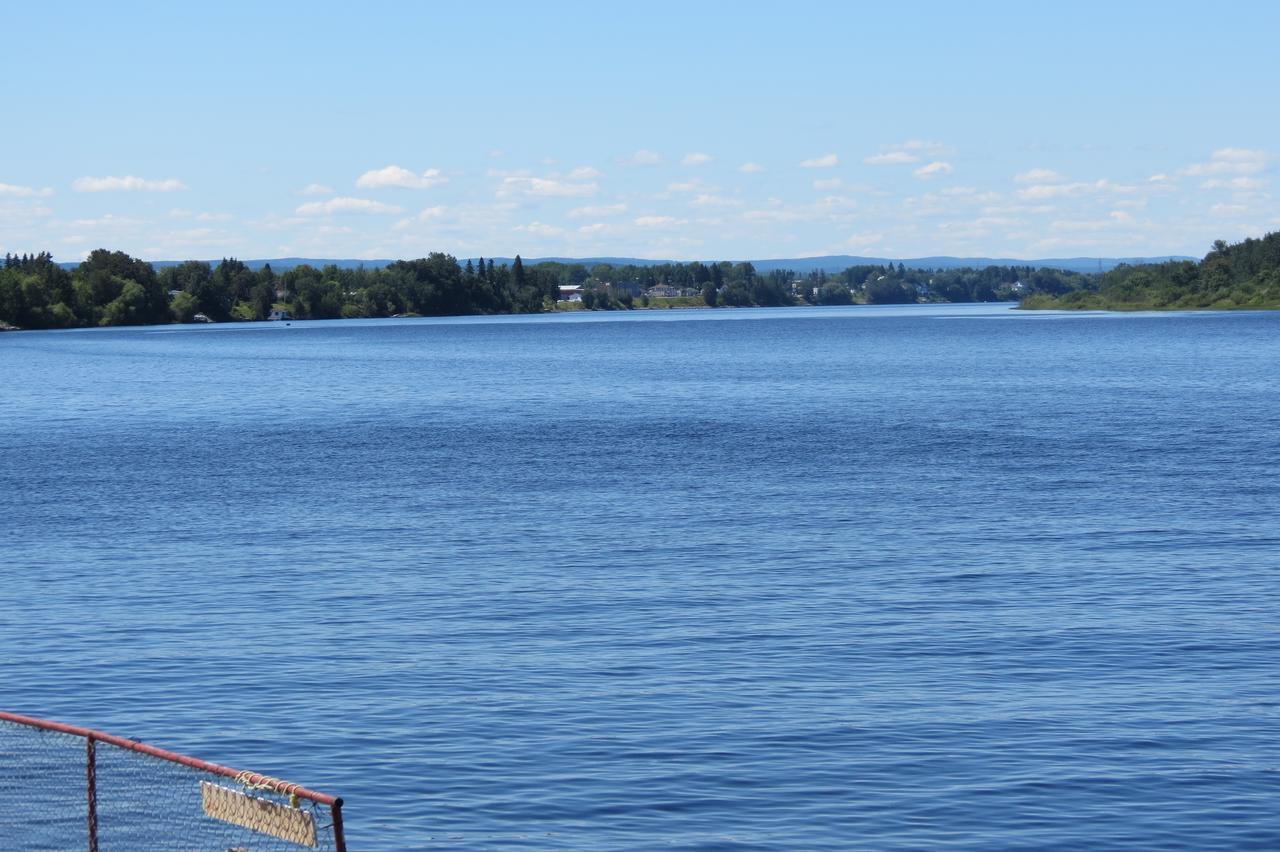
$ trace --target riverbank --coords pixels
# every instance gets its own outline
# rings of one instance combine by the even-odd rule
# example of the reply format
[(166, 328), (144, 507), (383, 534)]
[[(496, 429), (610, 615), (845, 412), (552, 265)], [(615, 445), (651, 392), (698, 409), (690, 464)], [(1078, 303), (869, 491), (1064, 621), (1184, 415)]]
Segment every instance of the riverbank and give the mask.
[(1165, 303), (1154, 301), (1126, 301), (1110, 298), (1097, 293), (1075, 292), (1062, 297), (1055, 297), (1039, 294), (1024, 298), (1017, 306), (1017, 310), (1058, 310), (1127, 312), (1166, 311), (1170, 312), (1185, 311), (1280, 310), (1280, 299), (1259, 299), (1240, 302), (1229, 298), (1213, 300), (1205, 299), (1183, 299), (1173, 303)]

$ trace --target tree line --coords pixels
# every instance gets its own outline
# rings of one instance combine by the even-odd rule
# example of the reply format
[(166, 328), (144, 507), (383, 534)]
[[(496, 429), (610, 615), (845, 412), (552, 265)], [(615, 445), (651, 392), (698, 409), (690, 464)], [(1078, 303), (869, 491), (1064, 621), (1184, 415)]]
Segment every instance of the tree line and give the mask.
[(1037, 293), (1028, 295), (1019, 306), (1025, 308), (1133, 310), (1228, 309), (1280, 309), (1280, 232), (1231, 244), (1219, 239), (1200, 262), (1180, 261), (1134, 266), (1122, 265), (1101, 275), (1087, 277), (1082, 286), (1063, 294)]
[[(526, 265), (518, 255), (510, 265), (483, 258), (460, 261), (440, 252), (374, 269), (302, 265), (277, 273), (268, 264), (256, 270), (231, 257), (216, 263), (189, 261), (159, 269), (123, 252), (98, 249), (73, 269), (62, 268), (47, 251), (33, 255), (6, 255), (0, 273), (0, 326), (36, 329), (191, 322), (200, 315), (216, 322), (264, 320), (275, 310), (285, 310), (298, 319), (525, 313), (570, 309), (604, 310), (680, 306), (728, 307), (994, 301), (1016, 299), (1028, 293), (1055, 296), (1088, 289), (1088, 276), (1058, 270), (1015, 266), (921, 271), (894, 264), (852, 266), (839, 273), (814, 272), (801, 275), (785, 269), (758, 273), (750, 262), (667, 263), (650, 266), (547, 262)], [(562, 288), (571, 288), (581, 301), (561, 302)], [(650, 296), (654, 288), (677, 295)]]

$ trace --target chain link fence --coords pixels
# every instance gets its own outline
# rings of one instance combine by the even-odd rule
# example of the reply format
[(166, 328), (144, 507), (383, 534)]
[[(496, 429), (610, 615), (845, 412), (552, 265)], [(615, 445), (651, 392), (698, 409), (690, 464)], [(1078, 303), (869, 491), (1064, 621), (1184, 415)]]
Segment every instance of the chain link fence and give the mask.
[(251, 852), (310, 848), (345, 852), (340, 799), (255, 773), (241, 772), (104, 733), (8, 713), (0, 713), (0, 835), (7, 850), (132, 850), (149, 849)]

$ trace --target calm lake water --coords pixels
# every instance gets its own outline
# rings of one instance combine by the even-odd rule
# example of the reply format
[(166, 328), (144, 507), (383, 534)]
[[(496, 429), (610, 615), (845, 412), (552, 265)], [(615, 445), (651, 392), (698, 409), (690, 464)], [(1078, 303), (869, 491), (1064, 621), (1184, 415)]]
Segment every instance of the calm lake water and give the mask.
[(665, 312), (147, 328), (0, 334), (0, 707), (118, 733), (343, 795), (352, 849), (622, 848), (1280, 848), (1280, 314), (1053, 315), (985, 305)]

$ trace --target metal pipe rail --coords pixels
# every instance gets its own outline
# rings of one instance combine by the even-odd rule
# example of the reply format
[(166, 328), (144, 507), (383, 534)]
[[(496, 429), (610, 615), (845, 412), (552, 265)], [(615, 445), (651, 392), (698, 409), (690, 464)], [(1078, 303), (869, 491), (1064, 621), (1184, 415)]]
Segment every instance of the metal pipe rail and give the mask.
[(201, 772), (231, 779), (251, 790), (265, 790), (292, 799), (305, 799), (328, 808), (332, 817), (334, 848), (339, 852), (346, 852), (342, 818), (342, 799), (259, 773), (242, 771), (167, 750), (145, 743), (96, 730), (13, 713), (0, 711), (0, 721), (44, 731), (56, 732), (84, 739), (86, 744), (87, 835), (89, 852), (97, 852), (98, 842), (96, 748), (99, 743), (142, 754)]

